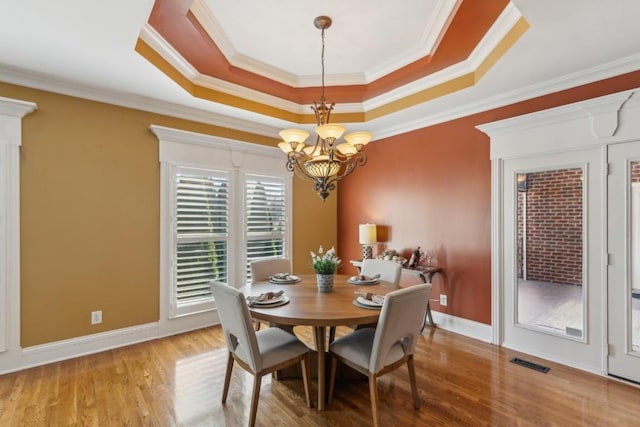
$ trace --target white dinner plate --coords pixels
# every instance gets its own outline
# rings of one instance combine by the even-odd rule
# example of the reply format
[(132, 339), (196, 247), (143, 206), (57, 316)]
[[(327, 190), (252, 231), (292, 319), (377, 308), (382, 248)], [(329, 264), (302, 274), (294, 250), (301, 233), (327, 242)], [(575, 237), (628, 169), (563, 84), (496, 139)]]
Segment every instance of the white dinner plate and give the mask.
[(357, 300), (360, 304), (365, 305), (369, 307), (381, 308), (383, 304), (382, 303), (378, 303), (367, 299), (362, 296), (358, 296), (357, 299)]
[(249, 301), (251, 305), (268, 305), (277, 303), (281, 302), (284, 298), (284, 294), (283, 294), (276, 297), (267, 300), (261, 301), (255, 301), (251, 302), (251, 300)]
[(254, 302), (254, 303), (250, 305), (255, 308), (265, 308), (276, 307), (287, 304), (290, 300), (289, 297), (285, 296), (280, 296), (280, 297), (272, 299), (267, 301), (259, 302)]
[(356, 285), (370, 285), (377, 284), (379, 283), (379, 279), (355, 280), (357, 279), (350, 278), (349, 280), (348, 278), (348, 283)]
[(373, 310), (379, 310), (383, 307), (379, 305), (372, 306), (364, 304), (358, 301), (358, 299), (355, 299), (352, 301), (353, 305), (354, 305), (361, 308)]
[(269, 279), (270, 282), (280, 284), (289, 284), (296, 283), (301, 281), (300, 277), (293, 275), (289, 275), (286, 279), (280, 278), (274, 276), (270, 276)]

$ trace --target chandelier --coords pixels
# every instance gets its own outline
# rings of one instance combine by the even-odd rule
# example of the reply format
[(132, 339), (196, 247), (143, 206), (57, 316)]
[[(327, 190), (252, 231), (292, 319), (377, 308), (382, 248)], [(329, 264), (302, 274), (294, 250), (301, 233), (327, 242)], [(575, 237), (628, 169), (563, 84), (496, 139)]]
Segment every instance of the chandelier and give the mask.
[(332, 20), (327, 16), (318, 16), (314, 21), (315, 27), (321, 30), (322, 46), (321, 58), (322, 72), (322, 91), (319, 105), (314, 101), (311, 107), (315, 114), (316, 122), (316, 140), (314, 145), (306, 145), (305, 142), (310, 135), (307, 131), (300, 129), (290, 129), (282, 130), (279, 134), (283, 140), (278, 146), (287, 156), (286, 168), (302, 178), (313, 182), (313, 189), (323, 201), (329, 196), (330, 192), (336, 188), (336, 182), (350, 174), (356, 167), (366, 164), (367, 160), (363, 148), (371, 139), (373, 135), (368, 132), (354, 132), (344, 136), (345, 142), (337, 143), (347, 129), (343, 126), (338, 124), (330, 124), (330, 115), (336, 103), (327, 104), (325, 97), (325, 72), (324, 68), (325, 30), (331, 26)]

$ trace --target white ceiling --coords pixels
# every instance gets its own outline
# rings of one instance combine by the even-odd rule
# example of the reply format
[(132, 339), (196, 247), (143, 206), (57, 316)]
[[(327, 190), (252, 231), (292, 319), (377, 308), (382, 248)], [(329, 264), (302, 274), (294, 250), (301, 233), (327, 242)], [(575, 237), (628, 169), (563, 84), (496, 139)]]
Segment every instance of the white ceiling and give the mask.
[[(396, 3), (385, 0), (326, 0), (310, 3), (297, 0), (226, 0), (195, 0), (203, 3), (205, 7), (192, 9), (229, 60), (242, 68), (252, 70), (252, 60), (257, 73), (278, 79), (280, 73), (290, 74), (293, 78), (285, 79), (286, 84), (293, 80), (293, 86), (318, 86), (321, 78), (321, 32), (314, 25), (314, 18), (322, 15), (331, 16), (333, 23), (325, 32), (325, 67), (327, 75), (326, 84), (364, 84), (429, 54), (438, 40), (441, 30), (455, 10), (457, 0), (403, 0), (401, 9)], [(270, 69), (277, 70), (269, 74)]]
[[(237, 128), (276, 137), (278, 129), (292, 126), (284, 121), (192, 97), (135, 51), (134, 47), (153, 7), (153, 0), (113, 0), (105, 1), (73, 0), (8, 0), (0, 2), (0, 81), (34, 87)], [(531, 27), (482, 79), (474, 86), (363, 124), (349, 124), (350, 130), (372, 130), (377, 139), (453, 118), (631, 71), (640, 69), (640, 0), (511, 0), (513, 4), (529, 23)], [(428, 45), (431, 35), (423, 30), (430, 8), (451, 7), (452, 1), (422, 0), (400, 0), (393, 2), (378, 0), (326, 0), (307, 4), (296, 0), (205, 0), (225, 34), (236, 57), (260, 67), (261, 62), (302, 79), (318, 78), (320, 35), (312, 20), (319, 14), (331, 15), (335, 23), (326, 33), (326, 61), (327, 81), (346, 77), (367, 79), (402, 65)], [(296, 50), (282, 47), (298, 43)], [(192, 0), (176, 0), (189, 5)]]

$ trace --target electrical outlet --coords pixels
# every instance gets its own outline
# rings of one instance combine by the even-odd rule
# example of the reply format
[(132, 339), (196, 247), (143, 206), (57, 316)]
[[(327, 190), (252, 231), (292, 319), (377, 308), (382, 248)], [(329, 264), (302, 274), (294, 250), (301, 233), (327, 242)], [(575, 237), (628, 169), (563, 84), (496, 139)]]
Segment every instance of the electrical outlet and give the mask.
[(102, 323), (102, 312), (100, 309), (99, 311), (95, 311), (91, 312), (91, 324), (93, 325)]
[(447, 295), (443, 294), (440, 294), (440, 305), (443, 306), (447, 306)]

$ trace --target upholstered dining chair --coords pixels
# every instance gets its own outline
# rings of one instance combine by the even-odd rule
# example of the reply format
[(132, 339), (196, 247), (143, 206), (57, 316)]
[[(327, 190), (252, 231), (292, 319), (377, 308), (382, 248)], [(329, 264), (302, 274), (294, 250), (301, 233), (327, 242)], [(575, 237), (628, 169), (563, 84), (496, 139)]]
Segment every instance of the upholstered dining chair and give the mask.
[(269, 276), (279, 273), (292, 273), (291, 268), (291, 261), (287, 258), (267, 258), (263, 259), (255, 260), (250, 263), (251, 279), (252, 283), (270, 280)]
[(377, 259), (363, 259), (361, 267), (361, 274), (370, 277), (379, 274), (380, 276), (380, 280), (393, 283), (393, 284), (398, 285), (400, 281), (402, 270), (402, 265), (396, 262), (392, 261)]
[(377, 328), (358, 329), (351, 333), (337, 339), (330, 345), (329, 350), (332, 357), (329, 388), (329, 403), (333, 395), (337, 362), (339, 361), (345, 364), (368, 377), (374, 426), (381, 426), (381, 417), (378, 404), (377, 380), (381, 376), (405, 364), (407, 364), (414, 408), (419, 409), (420, 402), (417, 389), (413, 357), (424, 319), (424, 315), (431, 290), (431, 284), (420, 284), (390, 292), (385, 296)]
[[(379, 275), (380, 280), (389, 282), (395, 285), (399, 285), (402, 271), (402, 265), (393, 261), (377, 259), (363, 259), (359, 274), (369, 277), (376, 275)], [(333, 342), (335, 338), (336, 327), (332, 326), (329, 330), (329, 343)], [(365, 325), (373, 328), (376, 325)]]
[(301, 363), (306, 404), (310, 407), (309, 381), (307, 368), (310, 364), (310, 349), (294, 335), (279, 328), (270, 328), (256, 332), (251, 326), (251, 317), (245, 297), (242, 292), (232, 287), (216, 281), (211, 281), (211, 291), (215, 300), (228, 350), (228, 358), (222, 396), (222, 404), (226, 403), (233, 366), (235, 362), (254, 376), (249, 421), (248, 426), (254, 426), (259, 398), (262, 376), (280, 369), (297, 363)]
[[(287, 258), (265, 258), (252, 261), (250, 264), (251, 279), (251, 283), (268, 281), (271, 276), (277, 273), (291, 273), (291, 261)], [(254, 321), (254, 330), (260, 330), (261, 326), (261, 321)], [(283, 328), (288, 330), (293, 333), (293, 328)]]

